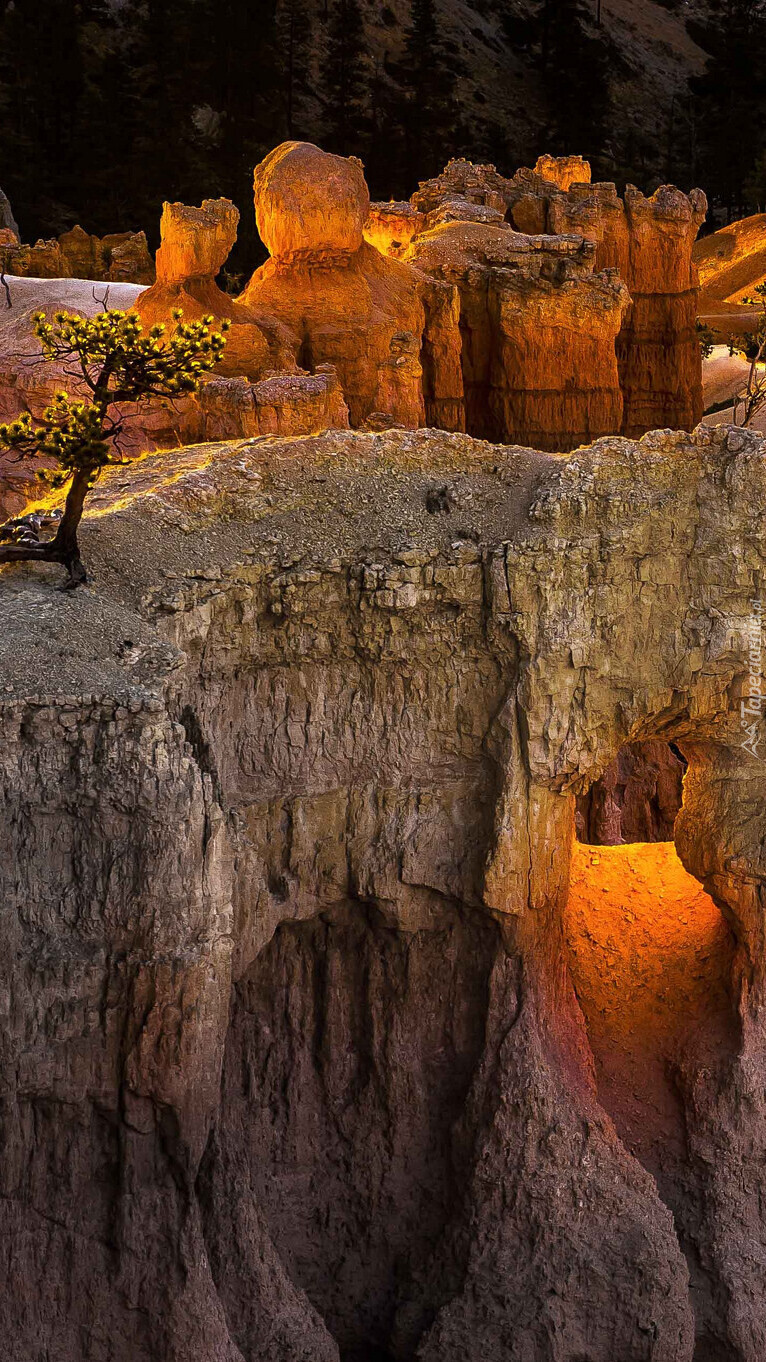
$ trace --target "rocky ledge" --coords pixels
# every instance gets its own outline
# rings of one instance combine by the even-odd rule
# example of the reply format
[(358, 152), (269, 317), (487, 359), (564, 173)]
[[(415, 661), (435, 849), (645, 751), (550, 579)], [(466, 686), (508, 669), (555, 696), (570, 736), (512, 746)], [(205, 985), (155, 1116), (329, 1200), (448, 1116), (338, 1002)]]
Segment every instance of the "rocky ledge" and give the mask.
[[(751, 700), (766, 560), (764, 443), (741, 430), (700, 427), (693, 433), (603, 439), (564, 458), (430, 430), (246, 440), (152, 455), (103, 477), (82, 531), (91, 588), (60, 597), (54, 569), (5, 569), (0, 577), (2, 881), (1, 1323), (7, 1357), (64, 1362), (408, 1362), (693, 1362), (764, 1357), (766, 1103), (763, 1080), (766, 739)], [(572, 981), (564, 922), (576, 805), (626, 743), (672, 741), (688, 763), (675, 845), (719, 916), (720, 970), (673, 1053), (673, 1120), (648, 1104), (629, 1113), (601, 1077)], [(578, 922), (590, 913), (579, 870)], [(634, 1153), (625, 1122), (642, 1132)]]

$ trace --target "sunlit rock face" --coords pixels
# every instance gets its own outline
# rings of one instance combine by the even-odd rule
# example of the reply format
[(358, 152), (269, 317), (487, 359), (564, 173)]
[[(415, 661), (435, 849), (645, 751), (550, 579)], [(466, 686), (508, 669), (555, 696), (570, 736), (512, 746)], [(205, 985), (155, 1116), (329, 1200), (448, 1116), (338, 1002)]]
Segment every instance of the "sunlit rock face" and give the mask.
[(427, 280), (411, 266), (384, 256), (364, 239), (363, 230), (369, 211), (369, 197), (360, 162), (328, 154), (307, 143), (286, 143), (274, 150), (255, 171), (255, 208), (259, 232), (272, 257), (255, 274), (240, 299), (246, 306), (275, 313), (296, 338), (295, 359), (301, 368), (312, 370), (320, 363), (332, 363), (337, 369), (353, 426), (371, 420), (413, 428), (427, 423), (457, 430), (463, 423), (463, 399), (456, 292), (448, 285)]
[(756, 328), (761, 314), (760, 309), (744, 304), (744, 298), (753, 298), (756, 289), (766, 277), (766, 214), (758, 213), (731, 223), (695, 243), (694, 258), (700, 280), (699, 315), (712, 327), (718, 329), (724, 342), (732, 334), (747, 332)]
[(534, 167), (535, 173), (547, 181), (555, 184), (565, 193), (573, 183), (591, 183), (591, 168), (588, 161), (577, 155), (556, 157), (546, 154), (539, 156)]
[[(522, 308), (512, 324), (516, 333), (541, 327), (540, 378), (531, 376), (535, 361), (529, 360), (530, 388), (548, 389), (552, 409), (542, 422), (529, 421), (526, 435), (512, 427), (496, 426), (492, 438), (525, 438), (553, 449), (546, 432), (556, 427), (560, 449), (601, 432), (617, 430), (634, 438), (653, 428), (692, 428), (702, 416), (701, 360), (695, 326), (697, 311), (697, 277), (691, 250), (706, 211), (705, 195), (697, 189), (686, 195), (671, 186), (662, 186), (649, 199), (629, 185), (622, 200), (611, 183), (592, 184), (590, 165), (579, 156), (555, 157), (540, 156), (534, 169), (521, 169), (509, 179), (492, 167), (462, 160), (451, 161), (440, 175), (419, 185), (407, 213), (402, 205), (372, 204), (368, 228), (369, 238), (394, 255), (419, 259), (419, 239), (443, 221), (482, 221), (489, 229), (503, 220), (526, 236), (577, 237), (596, 246), (590, 269), (596, 276), (605, 269), (615, 269), (630, 298), (630, 307), (624, 307), (615, 344), (622, 401), (618, 425), (586, 424), (573, 399), (573, 388), (579, 388), (587, 403), (588, 369), (575, 354), (567, 359), (567, 332), (580, 334), (601, 388), (606, 360), (599, 348), (614, 347), (608, 326), (603, 325), (603, 308), (573, 307), (567, 323), (565, 295), (560, 296), (559, 336), (548, 337), (534, 289), (527, 289), (528, 316)], [(507, 386), (518, 386), (512, 362)], [(467, 429), (482, 434), (469, 415)], [(485, 349), (493, 343), (485, 326)]]
[(157, 280), (154, 286), (140, 295), (135, 307), (146, 326), (161, 323), (172, 327), (174, 310), (181, 309), (186, 319), (193, 321), (210, 314), (217, 323), (227, 318), (232, 324), (220, 373), (258, 379), (269, 369), (294, 370), (287, 334), (273, 319), (261, 317), (223, 292), (215, 280), (225, 263), (236, 240), (240, 212), (228, 199), (205, 200), (200, 208), (165, 203), (160, 226), (161, 242), (156, 259)]
[(508, 211), (519, 229), (577, 233), (596, 243), (596, 266), (616, 268), (630, 293), (632, 305), (625, 318), (617, 346), (624, 400), (623, 433), (635, 437), (654, 427), (691, 428), (702, 416), (701, 363), (696, 330), (698, 280), (692, 258), (693, 245), (708, 206), (700, 189), (686, 195), (671, 186), (662, 186), (649, 199), (630, 184), (621, 200), (612, 184), (569, 183), (564, 175), (561, 187), (544, 176), (555, 173), (539, 162), (535, 172), (518, 172)]
[(59, 238), (59, 245), (67, 267), (67, 273), (73, 278), (100, 280), (115, 282), (121, 281), (147, 285), (155, 281), (154, 263), (148, 249), (145, 232), (111, 234), (102, 238), (89, 234), (80, 226), (76, 226)]
[[(453, 160), (438, 178), (422, 183), (409, 205), (373, 204), (365, 231), (369, 240), (435, 278), (456, 285), (460, 298), (461, 358), (466, 409), (466, 430), (485, 438), (530, 444), (548, 450), (567, 449), (623, 427), (623, 401), (615, 346), (630, 300), (622, 282), (608, 272), (597, 272), (593, 245), (575, 234), (531, 235), (515, 231), (505, 219), (513, 185), (490, 166), (477, 166), (466, 160)], [(568, 158), (569, 174), (582, 174), (580, 158)]]
[(20, 243), (17, 235), (12, 231), (4, 239), (0, 238), (0, 252), (5, 273), (17, 277), (86, 279), (110, 282), (131, 282), (144, 285), (152, 283), (155, 277), (154, 267), (144, 231), (109, 234), (101, 238), (87, 233), (78, 225), (57, 238), (29, 245)]
[(594, 252), (590, 244), (573, 237), (529, 237), (511, 230), (505, 222), (441, 221), (415, 238), (405, 256), (423, 270), (458, 287), (467, 429), (477, 436), (555, 450), (575, 446), (621, 428), (623, 403), (614, 344), (630, 301), (626, 289), (613, 271), (593, 272)]
[[(754, 661), (766, 551), (764, 443), (746, 431), (701, 427), (694, 433), (604, 439), (565, 458), (433, 430), (337, 433), (171, 450), (104, 474), (83, 525), (81, 546), (96, 588), (61, 597), (47, 568), (0, 573), (0, 737), (2, 957), (0, 1312), (8, 1357), (56, 1356), (57, 1362), (340, 1362), (395, 1358), (397, 1362), (637, 1362), (762, 1361), (766, 1110), (764, 1100), (766, 731), (760, 709), (744, 733), (741, 706), (757, 695)], [(643, 743), (674, 744), (687, 764), (674, 842), (577, 846), (575, 803), (603, 782), (616, 797), (637, 772), (619, 753)], [(623, 809), (671, 811), (657, 751), (657, 788), (623, 799)]]

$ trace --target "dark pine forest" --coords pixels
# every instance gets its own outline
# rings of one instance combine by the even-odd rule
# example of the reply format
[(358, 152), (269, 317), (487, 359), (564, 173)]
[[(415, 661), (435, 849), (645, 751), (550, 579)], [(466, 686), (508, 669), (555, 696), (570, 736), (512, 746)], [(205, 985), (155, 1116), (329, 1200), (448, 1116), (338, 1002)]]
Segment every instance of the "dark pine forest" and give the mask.
[[(532, 83), (536, 99), (523, 120), (493, 116), (491, 88), (469, 100), (460, 93), (471, 63), (444, 0), (377, 0), (37, 0), (0, 0), (0, 184), (10, 198), (25, 241), (57, 234), (78, 222), (93, 233), (144, 228), (154, 245), (162, 202), (228, 195), (243, 211), (238, 258), (251, 263), (258, 247), (250, 205), (253, 166), (280, 140), (297, 136), (363, 159), (374, 196), (407, 197), (419, 180), (438, 172), (451, 154), (493, 161), (508, 174), (542, 150), (585, 152), (598, 174), (621, 182), (634, 177), (645, 189), (670, 176), (684, 188), (698, 181), (724, 212), (734, 215), (763, 205), (766, 193), (766, 72), (759, 57), (766, 45), (766, 0), (713, 0), (684, 9), (689, 34), (708, 56), (707, 68), (693, 75), (667, 114), (637, 135), (621, 132), (615, 115), (624, 81), (637, 77), (613, 41), (607, 20), (598, 23), (598, 0), (475, 0), (475, 7)], [(664, 0), (665, 8), (678, 10), (684, 0)]]

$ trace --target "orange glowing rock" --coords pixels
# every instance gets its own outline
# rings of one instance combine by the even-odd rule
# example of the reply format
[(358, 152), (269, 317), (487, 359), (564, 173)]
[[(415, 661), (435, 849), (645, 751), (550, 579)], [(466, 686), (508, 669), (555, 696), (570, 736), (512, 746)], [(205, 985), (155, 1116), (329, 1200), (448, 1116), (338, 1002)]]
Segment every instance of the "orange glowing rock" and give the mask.
[(164, 203), (161, 221), (161, 244), (156, 257), (157, 282), (164, 285), (185, 284), (194, 279), (214, 279), (224, 264), (236, 240), (240, 211), (227, 199), (207, 200), (198, 208), (176, 203)]
[(210, 315), (218, 322), (228, 319), (232, 324), (220, 373), (258, 379), (269, 369), (294, 370), (288, 339), (274, 318), (258, 316), (251, 310), (222, 291), (215, 280), (236, 241), (239, 211), (228, 199), (204, 200), (201, 207), (165, 203), (161, 220), (161, 244), (156, 257), (157, 282), (137, 298), (135, 309), (147, 327), (156, 323), (171, 324), (174, 310), (180, 308), (188, 321)]
[(568, 172), (560, 172), (555, 158), (539, 158), (535, 171), (519, 170), (510, 183), (509, 212), (516, 227), (525, 232), (577, 233), (596, 244), (596, 268), (616, 268), (631, 294), (632, 306), (626, 314), (617, 347), (624, 401), (623, 434), (635, 439), (653, 427), (692, 428), (702, 417), (701, 360), (696, 332), (697, 276), (692, 257), (693, 245), (708, 208), (704, 193), (696, 189), (686, 195), (671, 185), (662, 186), (649, 198), (629, 184), (621, 200), (613, 183), (590, 183), (583, 174), (567, 184)]
[(528, 445), (543, 450), (565, 450), (620, 429), (623, 402), (614, 344), (630, 301), (626, 288), (612, 271), (593, 273), (593, 247), (571, 237), (532, 237), (513, 231), (508, 224), (447, 220), (416, 236), (405, 256), (425, 272), (457, 286), (460, 297), (463, 371), (467, 429), (481, 438)]
[(766, 214), (759, 213), (731, 223), (694, 244), (694, 260), (699, 272), (700, 285), (699, 314), (701, 318), (722, 331), (722, 338), (733, 332), (741, 332), (755, 329), (761, 310), (744, 304), (743, 299), (754, 296), (754, 290), (766, 278)]
[(425, 215), (416, 210), (407, 200), (403, 202), (382, 202), (371, 204), (364, 230), (365, 239), (383, 254), (397, 258), (401, 257), (406, 251), (414, 237), (423, 230), (426, 219)]
[(436, 422), (459, 430), (463, 425), (460, 336), (452, 286), (427, 279), (411, 266), (384, 256), (364, 239), (363, 230), (369, 214), (369, 196), (360, 161), (326, 153), (311, 144), (288, 142), (275, 149), (254, 172), (256, 218), (259, 231), (272, 256), (252, 277), (240, 301), (248, 308), (277, 315), (296, 338), (295, 359), (300, 367), (312, 371), (325, 362), (336, 366), (353, 425), (362, 426), (366, 420), (412, 428)]
[(362, 245), (364, 225), (369, 213), (370, 200), (361, 162), (355, 157), (346, 158), (328, 153), (310, 143), (286, 142), (274, 149), (255, 170), (254, 179), (256, 222), (261, 239), (275, 261), (288, 263), (303, 258), (316, 262), (325, 255), (333, 261), (354, 255)]
[(548, 181), (557, 185), (565, 193), (573, 183), (591, 183), (591, 168), (589, 162), (578, 155), (556, 157), (546, 154), (539, 156), (534, 168), (535, 173)]
[(673, 1065), (694, 1069), (713, 1067), (730, 1053), (736, 1034), (735, 1013), (729, 993), (735, 940), (713, 900), (683, 866), (672, 841), (606, 846), (574, 845), (565, 926), (573, 983), (586, 1019), (595, 1060), (600, 1099), (613, 1118), (622, 1137), (656, 1173), (660, 1148), (670, 1152), (682, 1143), (682, 1115), (672, 1077)]

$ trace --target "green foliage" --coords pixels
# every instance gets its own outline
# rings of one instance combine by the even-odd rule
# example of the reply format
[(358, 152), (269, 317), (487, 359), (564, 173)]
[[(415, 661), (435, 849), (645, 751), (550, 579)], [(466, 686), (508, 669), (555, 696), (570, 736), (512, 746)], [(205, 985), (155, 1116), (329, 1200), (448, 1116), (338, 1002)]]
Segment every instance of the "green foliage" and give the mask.
[(412, 0), (411, 23), (407, 36), (403, 73), (406, 87), (409, 92), (406, 125), (409, 176), (412, 183), (439, 173), (446, 161), (445, 146), (454, 155), (463, 136), (453, 70), (445, 51), (436, 11), (435, 0)]
[(59, 390), (37, 423), (28, 412), (0, 427), (0, 444), (24, 457), (39, 455), (54, 459), (59, 468), (47, 479), (60, 487), (77, 471), (85, 471), (93, 482), (101, 468), (113, 461), (111, 449), (123, 426), (124, 416), (112, 410), (120, 403), (138, 403), (152, 398), (168, 400), (197, 391), (203, 375), (215, 367), (223, 353), (228, 322), (214, 331), (212, 317), (185, 323), (180, 310), (174, 313), (175, 326), (168, 336), (164, 324), (155, 325), (145, 334), (138, 316), (118, 310), (104, 310), (92, 319), (60, 310), (50, 322), (44, 312), (34, 313), (33, 326), (45, 360), (76, 363), (78, 377), (90, 391), (90, 401), (72, 397)]
[(328, 28), (328, 55), (325, 70), (325, 90), (328, 113), (327, 122), (328, 143), (331, 150), (347, 155), (352, 151), (358, 154), (366, 146), (371, 124), (371, 103), (370, 98), (371, 64), (362, 11), (358, 0), (334, 0)]
[(45, 474), (44, 480), (54, 487), (62, 487), (77, 469), (91, 469), (94, 473), (109, 462), (110, 447), (104, 431), (101, 412), (94, 406), (71, 400), (66, 392), (59, 391), (44, 412), (39, 424), (35, 424), (30, 413), (24, 413), (8, 424), (0, 426), (0, 444), (14, 451), (21, 457), (38, 455), (57, 460), (59, 471)]
[(696, 332), (701, 355), (704, 360), (711, 356), (714, 347), (718, 342), (718, 337), (716, 332), (707, 325), (698, 319), (696, 325)]
[[(762, 58), (766, 29), (766, 0), (710, 0), (707, 22), (690, 21), (688, 27), (691, 35), (710, 56), (705, 71), (689, 83), (696, 102), (696, 121), (699, 141), (698, 164), (703, 167), (705, 187), (735, 215), (744, 212), (746, 200), (745, 186), (752, 181), (755, 166), (766, 145), (763, 129), (766, 112), (766, 78)], [(747, 198), (760, 192), (760, 185), (750, 183)]]

